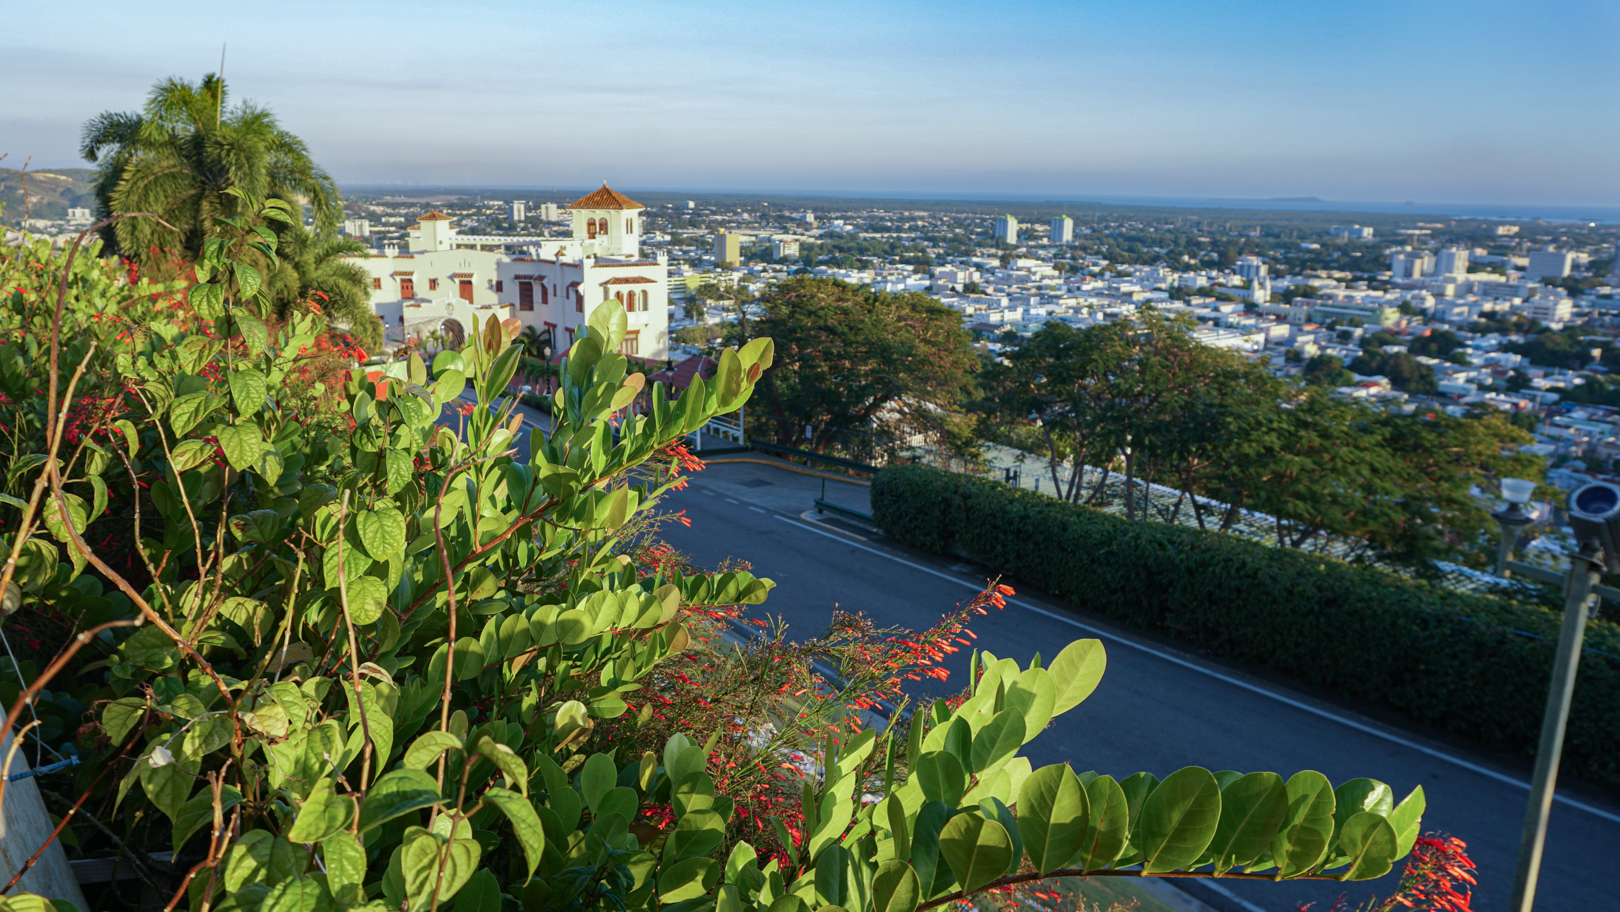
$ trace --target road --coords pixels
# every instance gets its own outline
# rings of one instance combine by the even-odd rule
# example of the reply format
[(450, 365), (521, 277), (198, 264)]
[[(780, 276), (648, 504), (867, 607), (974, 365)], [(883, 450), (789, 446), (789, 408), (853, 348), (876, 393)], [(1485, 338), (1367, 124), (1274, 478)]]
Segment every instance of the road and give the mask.
[[(1383, 780), (1400, 796), (1421, 784), (1429, 800), (1424, 828), (1464, 838), (1479, 868), (1475, 910), (1506, 909), (1527, 793), (1524, 772), (1363, 717), (1130, 632), (1067, 604), (1021, 591), (1003, 611), (973, 624), (979, 647), (1026, 663), (1037, 650), (1049, 658), (1072, 639), (1100, 636), (1108, 649), (1108, 670), (1096, 693), (1029, 745), (1026, 753), (1037, 766), (1062, 761), (1122, 777), (1143, 769), (1162, 777), (1183, 766), (1291, 773), (1303, 769), (1318, 769), (1336, 783), (1363, 775)], [(835, 609), (865, 612), (881, 624), (922, 628), (984, 585), (983, 575), (968, 567), (900, 548), (873, 532), (857, 537), (851, 527), (805, 517), (821, 481), (779, 469), (744, 463), (713, 466), (693, 477), (690, 489), (666, 498), (669, 509), (685, 510), (693, 525), (665, 527), (669, 543), (707, 567), (733, 556), (752, 562), (754, 572), (779, 584), (762, 610), (783, 617), (793, 630), (809, 635), (821, 630)], [(1607, 868), (1620, 850), (1620, 807), (1565, 792), (1554, 808), (1536, 908), (1561, 912), (1611, 912), (1620, 908), (1620, 892)], [(1397, 872), (1376, 883), (1177, 882), (1199, 900), (1231, 912), (1293, 912), (1302, 901), (1323, 912), (1342, 891), (1357, 905), (1375, 891), (1385, 896), (1396, 886)], [(828, 498), (852, 505), (865, 502), (865, 489), (830, 481)], [(941, 691), (959, 688), (968, 659), (965, 651), (953, 657), (951, 681)]]

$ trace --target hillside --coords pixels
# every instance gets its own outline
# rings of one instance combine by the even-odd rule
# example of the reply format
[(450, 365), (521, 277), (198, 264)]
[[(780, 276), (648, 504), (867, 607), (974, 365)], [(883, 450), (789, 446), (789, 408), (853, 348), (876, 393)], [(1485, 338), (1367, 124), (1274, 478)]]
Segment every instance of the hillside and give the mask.
[[(87, 168), (67, 168), (63, 169), (29, 170), (27, 176), (28, 216), (32, 218), (65, 219), (69, 207), (94, 207), (94, 201), (91, 180), (95, 171)], [(24, 212), (21, 172), (12, 168), (0, 168), (0, 221), (13, 226), (23, 218)]]

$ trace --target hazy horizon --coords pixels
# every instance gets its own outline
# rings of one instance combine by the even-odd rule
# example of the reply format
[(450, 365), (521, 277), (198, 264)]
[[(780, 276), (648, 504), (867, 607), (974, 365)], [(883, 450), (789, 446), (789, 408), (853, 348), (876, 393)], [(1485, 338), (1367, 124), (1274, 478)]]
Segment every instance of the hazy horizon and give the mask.
[(137, 110), (154, 81), (168, 76), (196, 79), (218, 69), (221, 42), (233, 98), (268, 106), (342, 184), (544, 188), (599, 184), (712, 192), (933, 198), (1162, 199), (1253, 202), (1316, 196), (1326, 203), (1526, 208), (1620, 207), (1619, 6), (1592, 2), (1303, 4), (1244, 0), (1213, 6), (1177, 0), (1116, 4), (1024, 2), (996, 6), (903, 2), (747, 9), (707, 2), (537, 9), (514, 3), (463, 3), (452, 15), (399, 3), (282, 4), (277, 14), (300, 24), (295, 32), (274, 28), (260, 8), (178, 3), (149, 5), (158, 15), (129, 18), (127, 9), (96, 0), (71, 7), (28, 7), (12, 15), (3, 68), (26, 90), (0, 98), (0, 147), (6, 166), (77, 167), (80, 125), (102, 110)]

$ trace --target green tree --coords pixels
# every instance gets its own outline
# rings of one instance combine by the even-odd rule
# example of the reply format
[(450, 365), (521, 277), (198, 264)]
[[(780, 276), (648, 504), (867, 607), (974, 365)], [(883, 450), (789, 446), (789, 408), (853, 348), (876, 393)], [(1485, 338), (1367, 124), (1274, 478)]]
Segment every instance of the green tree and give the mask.
[(1306, 383), (1316, 386), (1339, 387), (1351, 385), (1355, 382), (1354, 374), (1345, 368), (1342, 359), (1333, 355), (1322, 354), (1311, 357), (1306, 363), (1302, 377)]
[(1387, 376), (1392, 386), (1403, 391), (1423, 395), (1431, 395), (1438, 391), (1436, 374), (1432, 367), (1419, 361), (1409, 353), (1403, 352), (1386, 353), (1376, 349), (1364, 352), (1350, 363), (1349, 370), (1364, 376)]
[(770, 411), (773, 435), (782, 444), (805, 445), (804, 426), (813, 426), (809, 447), (823, 453), (841, 432), (856, 431), (903, 437), (926, 434), (945, 444), (946, 414), (959, 408), (972, 389), (972, 374), (978, 360), (958, 313), (919, 293), (888, 294), (828, 278), (793, 277), (778, 283), (758, 299), (761, 315), (750, 328), (734, 327), (731, 339), (739, 340), (743, 331), (774, 338), (778, 367), (761, 381), (759, 403)]
[(341, 201), (334, 180), (311, 160), (306, 143), (281, 127), (271, 112), (248, 102), (228, 107), (226, 85), (217, 75), (206, 76), (196, 84), (174, 77), (155, 84), (141, 112), (105, 112), (89, 120), (82, 129), (81, 154), (96, 165), (95, 192), (100, 216), (143, 211), (161, 217), (173, 230), (151, 219), (124, 219), (103, 232), (110, 251), (150, 266), (167, 265), (176, 254), (190, 261), (198, 256), (218, 217), (237, 217), (252, 212), (247, 200), (282, 199), (303, 201), (309, 207), (318, 235), (333, 232), (341, 218)]
[(266, 288), (271, 300), (272, 316), (284, 320), (292, 310), (314, 304), (327, 318), (333, 327), (347, 332), (368, 351), (375, 351), (382, 342), (384, 327), (371, 306), (371, 281), (369, 273), (354, 261), (353, 257), (369, 255), (369, 249), (359, 240), (335, 235), (318, 235), (297, 224), (288, 224), (280, 233), (277, 263), (268, 272)]

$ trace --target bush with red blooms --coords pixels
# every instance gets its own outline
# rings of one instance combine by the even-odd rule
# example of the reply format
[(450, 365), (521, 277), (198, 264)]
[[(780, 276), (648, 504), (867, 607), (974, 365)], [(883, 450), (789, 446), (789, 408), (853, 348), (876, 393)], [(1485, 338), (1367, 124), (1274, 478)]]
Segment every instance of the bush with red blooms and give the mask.
[[(1381, 901), (1375, 897), (1351, 911), (1347, 895), (1341, 895), (1327, 912), (1395, 912), (1402, 909), (1411, 909), (1420, 912), (1471, 912), (1472, 886), (1478, 883), (1472, 873), (1476, 866), (1466, 853), (1466, 842), (1455, 837), (1427, 835), (1418, 838), (1403, 871), (1399, 887), (1395, 893)], [(1297, 907), (1301, 912), (1307, 912), (1313, 904), (1302, 904)]]

